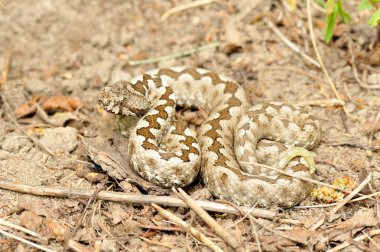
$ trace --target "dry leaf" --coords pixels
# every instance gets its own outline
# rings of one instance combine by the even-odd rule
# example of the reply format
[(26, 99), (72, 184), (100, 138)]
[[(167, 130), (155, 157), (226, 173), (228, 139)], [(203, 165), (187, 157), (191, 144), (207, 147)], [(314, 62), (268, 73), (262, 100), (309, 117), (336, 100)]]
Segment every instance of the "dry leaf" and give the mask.
[(67, 111), (71, 112), (81, 107), (82, 107), (82, 102), (78, 99), (66, 96), (53, 96), (49, 97), (41, 96), (36, 96), (31, 99), (28, 103), (23, 104), (16, 109), (15, 114), (17, 118), (24, 117), (35, 113), (37, 109), (36, 106), (37, 102), (43, 110), (49, 113), (59, 111)]
[(64, 226), (59, 223), (56, 219), (48, 218), (45, 223), (46, 223), (47, 228), (49, 229), (54, 236), (57, 241), (64, 241), (65, 239), (66, 234), (66, 230)]

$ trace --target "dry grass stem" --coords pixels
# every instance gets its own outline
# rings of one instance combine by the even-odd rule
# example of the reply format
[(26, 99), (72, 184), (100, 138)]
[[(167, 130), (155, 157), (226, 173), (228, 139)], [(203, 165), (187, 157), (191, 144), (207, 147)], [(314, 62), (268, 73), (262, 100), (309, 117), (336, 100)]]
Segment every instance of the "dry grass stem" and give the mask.
[(13, 234), (7, 232), (1, 229), (0, 230), (0, 234), (4, 234), (2, 235), (12, 238), (28, 245), (34, 247), (43, 251), (50, 252), (54, 252), (54, 250), (52, 250), (43, 246), (40, 245), (27, 240), (23, 238), (17, 236)]
[(203, 209), (185, 192), (181, 189), (179, 188), (177, 192), (177, 190), (173, 188), (173, 191), (198, 215), (213, 231), (229, 245), (236, 250), (237, 249), (242, 245), (233, 237), (220, 225)]
[(372, 180), (372, 173), (370, 173), (360, 184), (348, 195), (333, 208), (329, 214), (330, 217), (334, 214), (346, 204), (356, 195)]
[[(64, 187), (35, 186), (3, 180), (0, 179), (0, 188), (3, 189), (41, 196), (47, 196), (88, 199), (93, 196), (95, 190), (87, 190)], [(132, 194), (108, 191), (100, 191), (96, 197), (97, 199), (118, 202), (132, 203), (141, 204), (151, 204), (153, 203), (166, 206), (175, 207), (189, 207), (182, 200), (174, 197), (166, 196), (145, 195), (137, 194)], [(196, 203), (206, 210), (210, 211), (240, 215), (240, 212), (233, 207), (225, 204), (202, 200), (197, 200)], [(277, 212), (263, 209), (253, 209), (251, 213), (254, 216), (267, 219), (274, 219), (277, 215)], [(249, 211), (249, 208), (244, 207), (245, 211)]]
[(307, 0), (307, 7), (308, 27), (312, 44), (318, 61), (330, 85), (336, 97), (341, 103), (340, 105), (344, 108), (343, 109), (348, 116), (349, 114), (345, 107), (345, 103), (338, 92), (325, 66), (321, 57), (317, 46), (314, 32), (313, 27), (311, 13), (311, 9), (310, 4), (311, 6), (311, 0)]
[(133, 66), (145, 64), (155, 63), (159, 62), (173, 59), (188, 56), (194, 53), (203, 51), (218, 47), (220, 44), (219, 40), (206, 45), (195, 48), (194, 48), (176, 53), (171, 54), (155, 58), (150, 58), (142, 60), (133, 60), (129, 61), (129, 65)]
[(291, 49), (302, 57), (308, 62), (319, 68), (321, 67), (320, 64), (311, 57), (302, 51), (297, 45), (292, 42), (275, 26), (270, 20), (265, 17), (264, 16), (263, 20), (274, 33)]
[(48, 239), (37, 233), (33, 231), (26, 228), (20, 226), (7, 221), (4, 219), (0, 219), (0, 225), (15, 229), (19, 231), (21, 231), (39, 239), (40, 239), (43, 244), (47, 244), (48, 243)]
[(165, 12), (160, 18), (160, 20), (161, 22), (166, 20), (167, 18), (176, 13), (181, 12), (188, 9), (204, 5), (209, 4), (213, 2), (217, 2), (219, 0), (196, 0), (198, 1), (193, 1), (185, 4), (174, 7)]
[(356, 195), (372, 180), (372, 173), (370, 173), (362, 182), (361, 184), (357, 186), (354, 190), (335, 206), (329, 213), (327, 217), (326, 216), (321, 219), (315, 224), (312, 226), (311, 230), (316, 230), (324, 223), (326, 219), (329, 221), (332, 219), (334, 214), (346, 204)]
[(198, 230), (193, 227), (189, 226), (186, 222), (182, 220), (168, 211), (162, 208), (155, 204), (151, 205), (164, 217), (168, 219), (184, 229), (185, 231), (190, 232), (193, 237), (194, 235), (194, 237), (212, 250), (216, 252), (223, 252), (223, 250)]
[[(366, 238), (367, 240), (367, 236), (371, 237), (372, 236), (379, 235), (380, 233), (380, 229), (375, 229), (377, 230), (371, 230), (368, 234), (359, 236), (353, 239), (353, 241), (357, 241), (356, 242), (365, 240)], [(346, 241), (346, 242), (343, 243), (329, 250), (326, 251), (328, 252), (336, 252), (341, 250), (351, 245), (351, 243)]]
[(141, 236), (139, 238), (144, 241), (148, 243), (153, 245), (165, 247), (171, 249), (175, 249), (175, 247), (170, 244), (166, 243), (162, 243), (157, 241), (151, 240)]
[[(261, 166), (261, 167), (275, 171), (284, 175), (298, 179), (315, 184), (328, 187), (331, 188), (341, 191), (345, 193), (350, 193), (353, 191), (349, 191), (341, 188), (337, 186), (332, 185), (325, 183), (312, 179), (298, 176), (287, 173), (282, 170), (278, 169), (274, 167), (263, 164), (257, 163), (253, 163), (253, 165)], [(252, 164), (251, 162), (250, 162), (243, 162), (241, 163)]]

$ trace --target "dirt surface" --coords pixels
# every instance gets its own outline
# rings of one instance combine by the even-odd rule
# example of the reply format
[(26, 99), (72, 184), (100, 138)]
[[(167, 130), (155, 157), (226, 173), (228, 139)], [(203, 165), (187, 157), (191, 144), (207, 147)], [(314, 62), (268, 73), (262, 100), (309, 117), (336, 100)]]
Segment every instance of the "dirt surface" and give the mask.
[[(304, 107), (320, 120), (323, 132), (321, 144), (315, 149), (317, 167), (316, 180), (330, 184), (336, 179), (348, 176), (359, 184), (370, 174), (370, 183), (362, 190), (363, 195), (380, 191), (380, 88), (379, 47), (376, 43), (376, 30), (366, 25), (370, 12), (357, 12), (354, 6), (346, 6), (352, 12), (352, 24), (338, 25), (332, 43), (325, 45), (322, 34), (323, 13), (319, 7), (312, 5), (312, 16), (318, 49), (339, 95), (345, 103), (344, 110), (322, 70), (287, 46), (283, 39), (279, 38), (265, 20), (270, 20), (283, 35), (312, 59), (316, 59), (308, 31), (306, 6), (302, 4), (293, 12), (280, 1), (219, 1), (181, 11), (160, 22), (160, 16), (171, 8), (182, 5), (184, 1), (72, 1), (29, 0), (31, 1), (0, 1), (0, 62), (1, 70), (0, 95), (0, 179), (18, 184), (82, 189), (91, 192), (95, 190), (122, 191), (136, 194), (169, 195), (176, 197), (172, 192), (155, 187), (132, 173), (124, 155), (126, 142), (114, 128), (112, 118), (99, 108), (97, 100), (101, 88), (111, 81), (129, 78), (153, 68), (177, 66), (202, 67), (230, 76), (244, 86), (252, 102), (279, 101)], [(63, 198), (30, 195), (33, 189), (29, 189), (29, 194), (0, 189), (0, 217), (14, 224), (25, 227), (41, 235), (35, 237), (0, 223), (0, 229), (56, 251), (210, 251), (210, 249), (188, 233), (165, 219), (150, 205), (128, 204), (96, 199), (96, 192), (92, 197), (79, 199), (73, 195)], [(375, 198), (347, 204), (332, 214), (333, 207), (319, 205), (330, 202), (317, 202), (310, 196), (298, 207), (286, 210), (272, 209), (276, 216), (273, 220), (209, 212), (239, 244), (240, 249), (246, 251), (271, 251), (326, 250), (365, 233), (373, 236), (371, 242), (366, 238), (347, 247), (348, 251), (374, 250), (380, 246), (380, 236), (373, 235), (379, 227), (378, 203)], [(184, 208), (164, 207), (203, 233), (225, 251), (233, 250), (206, 225), (194, 212)], [(0, 233), (0, 251), (37, 251), (30, 246)], [(198, 181), (185, 190), (195, 199), (214, 200), (202, 183)], [(197, 49), (185, 57), (172, 57), (156, 63), (133, 65), (135, 61), (185, 52), (190, 49)], [(329, 217), (320, 228), (311, 227), (325, 216)], [(197, 50), (208, 45), (212, 45), (207, 50)]]

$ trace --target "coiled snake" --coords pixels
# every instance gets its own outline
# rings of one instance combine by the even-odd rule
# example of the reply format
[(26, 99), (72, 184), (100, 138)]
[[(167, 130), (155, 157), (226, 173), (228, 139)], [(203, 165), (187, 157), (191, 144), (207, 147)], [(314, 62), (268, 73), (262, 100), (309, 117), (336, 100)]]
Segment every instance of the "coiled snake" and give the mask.
[[(262, 138), (284, 143), (291, 148), (281, 153), (275, 167), (295, 176), (310, 178), (314, 173), (314, 163), (310, 153), (304, 149), (312, 149), (318, 144), (321, 133), (319, 122), (312, 116), (291, 106), (278, 103), (258, 104), (250, 108), (244, 89), (237, 83), (226, 77), (204, 69), (181, 68), (155, 70), (136, 77), (131, 82), (120, 81), (107, 85), (102, 91), (99, 99), (106, 111), (123, 116), (136, 116), (140, 118), (130, 135), (128, 150), (130, 161), (137, 172), (144, 178), (163, 187), (183, 187), (190, 184), (196, 177), (201, 166), (203, 180), (213, 195), (221, 199), (229, 200), (240, 205), (251, 205), (290, 207), (304, 200), (310, 192), (312, 186), (308, 182), (263, 168), (257, 164), (257, 144)], [(203, 106), (209, 113), (209, 118), (202, 124), (197, 137), (190, 128), (176, 126), (174, 118), (176, 105)], [(294, 164), (288, 162), (296, 156), (302, 156), (307, 162)]]

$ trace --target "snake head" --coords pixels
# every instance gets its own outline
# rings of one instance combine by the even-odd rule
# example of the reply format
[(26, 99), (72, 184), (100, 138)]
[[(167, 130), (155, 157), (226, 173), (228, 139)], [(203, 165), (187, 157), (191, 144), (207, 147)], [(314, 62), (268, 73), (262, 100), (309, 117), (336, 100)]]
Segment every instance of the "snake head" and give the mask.
[(141, 116), (145, 114), (149, 109), (149, 102), (145, 95), (145, 90), (140, 88), (139, 90), (138, 86), (127, 81), (121, 81), (115, 82), (108, 85), (101, 91), (99, 98), (99, 102), (106, 111), (117, 115), (130, 116)]

